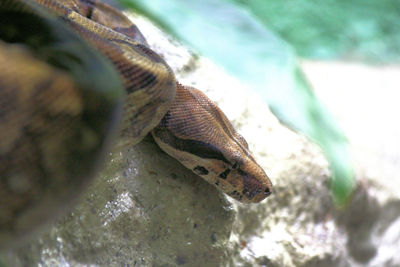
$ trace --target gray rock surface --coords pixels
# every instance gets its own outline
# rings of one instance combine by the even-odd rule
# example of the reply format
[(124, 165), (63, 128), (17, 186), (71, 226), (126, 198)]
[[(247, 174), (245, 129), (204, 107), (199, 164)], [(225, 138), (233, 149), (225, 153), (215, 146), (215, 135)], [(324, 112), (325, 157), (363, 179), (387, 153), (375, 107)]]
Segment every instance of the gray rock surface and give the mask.
[(233, 212), (231, 204), (211, 186), (204, 182), (161, 151), (151, 140), (147, 139), (123, 153), (116, 152), (112, 154), (106, 168), (82, 200), (81, 204), (35, 241), (18, 251), (16, 259), (10, 266), (70, 266), (146, 266), (174, 266), (178, 265), (191, 266), (200, 260), (209, 266), (216, 266), (227, 259), (226, 248), (233, 219)]
[(2, 254), (1, 259), (6, 266), (305, 266), (400, 266), (400, 259), (398, 255), (400, 202), (398, 193), (387, 183), (381, 183), (367, 175), (362, 175), (362, 168), (358, 168), (359, 185), (349, 208), (339, 211), (333, 206), (329, 188), (329, 173), (326, 162), (319, 149), (303, 137), (283, 127), (271, 113), (265, 103), (234, 78), (227, 75), (219, 68), (206, 59), (192, 55), (175, 42), (170, 43), (168, 38), (143, 19), (135, 17), (135, 20), (153, 48), (162, 54), (178, 74), (179, 80), (184, 84), (193, 85), (205, 91), (226, 113), (246, 139), (259, 162), (270, 176), (275, 186), (275, 193), (261, 204), (243, 205), (228, 198), (164, 153), (148, 137), (140, 145), (111, 153), (105, 169), (74, 210), (21, 249)]

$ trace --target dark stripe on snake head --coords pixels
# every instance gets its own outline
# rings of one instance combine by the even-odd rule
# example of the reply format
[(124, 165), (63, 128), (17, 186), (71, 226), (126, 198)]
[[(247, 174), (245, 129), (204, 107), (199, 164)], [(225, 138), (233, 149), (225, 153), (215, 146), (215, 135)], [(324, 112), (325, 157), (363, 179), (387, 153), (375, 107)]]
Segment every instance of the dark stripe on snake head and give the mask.
[(162, 142), (167, 144), (177, 150), (187, 152), (194, 155), (204, 159), (217, 159), (229, 164), (229, 162), (224, 156), (221, 151), (217, 149), (214, 145), (202, 141), (187, 139), (183, 139), (175, 136), (172, 131), (168, 129), (161, 126), (157, 126), (153, 131), (154, 135), (162, 141)]

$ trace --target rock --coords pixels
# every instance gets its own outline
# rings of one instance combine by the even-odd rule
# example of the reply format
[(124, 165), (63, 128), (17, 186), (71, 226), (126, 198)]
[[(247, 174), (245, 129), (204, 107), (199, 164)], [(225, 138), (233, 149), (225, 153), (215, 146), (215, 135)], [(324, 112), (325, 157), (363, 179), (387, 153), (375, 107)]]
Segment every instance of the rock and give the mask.
[(350, 205), (340, 212), (334, 207), (329, 187), (329, 172), (327, 164), (319, 148), (305, 138), (282, 126), (269, 110), (266, 104), (236, 79), (229, 76), (207, 59), (193, 55), (163, 34), (144, 19), (134, 16), (135, 20), (153, 48), (166, 58), (183, 84), (193, 85), (205, 91), (225, 112), (248, 142), (259, 163), (264, 167), (274, 184), (274, 194), (260, 204), (244, 205), (230, 199), (161, 151), (149, 136), (137, 146), (111, 153), (107, 166), (76, 208), (30, 243), (18, 250), (3, 253), (1, 260), (8, 266), (226, 266), (393, 266), (399, 266), (400, 259), (394, 257), (399, 239), (399, 219), (400, 203), (398, 193), (390, 187), (358, 172), (359, 184)]
[(226, 249), (233, 217), (232, 205), (213, 187), (204, 182), (164, 153), (148, 138), (135, 147), (131, 147), (124, 153), (113, 153), (106, 168), (77, 207), (37, 240), (19, 250), (15, 259), (9, 266), (34, 266), (41, 262), (44, 266), (75, 266), (79, 265), (118, 266), (152, 266), (174, 266), (178, 265), (193, 266), (193, 262), (203, 261), (210, 266), (217, 266), (219, 262), (227, 260)]

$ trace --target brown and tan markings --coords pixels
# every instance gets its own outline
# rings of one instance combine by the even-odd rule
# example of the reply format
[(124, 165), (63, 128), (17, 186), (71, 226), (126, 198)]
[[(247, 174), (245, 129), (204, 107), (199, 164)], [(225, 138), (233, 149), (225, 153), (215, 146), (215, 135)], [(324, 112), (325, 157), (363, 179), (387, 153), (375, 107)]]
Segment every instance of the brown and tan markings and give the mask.
[[(252, 156), (244, 138), (238, 134), (222, 111), (199, 90), (179, 84), (167, 63), (156, 53), (149, 48), (145, 39), (136, 26), (120, 11), (98, 0), (1, 0), (0, 7), (0, 137), (0, 205), (8, 205), (6, 211), (0, 211), (0, 226), (15, 224), (2, 218), (11, 218), (22, 212), (35, 199), (46, 192), (44, 188), (49, 181), (55, 181), (60, 174), (66, 182), (71, 177), (83, 175), (81, 170), (74, 165), (85, 158), (79, 149), (95, 153), (97, 145), (105, 142), (94, 129), (105, 131), (113, 125), (86, 119), (93, 109), (101, 107), (99, 98), (87, 98), (92, 83), (100, 87), (112, 78), (96, 75), (94, 80), (78, 68), (86, 63), (88, 72), (100, 72), (100, 63), (95, 65), (90, 61), (82, 63), (80, 57), (91, 53), (78, 49), (74, 50), (75, 43), (63, 37), (76, 35), (87, 42), (93, 51), (98, 51), (111, 62), (125, 89), (124, 112), (120, 130), (120, 138), (134, 144), (140, 142), (150, 131), (156, 142), (163, 150), (204, 179), (235, 199), (244, 203), (258, 203), (271, 194), (272, 185), (268, 177)], [(99, 114), (111, 118), (113, 114), (109, 106), (110, 113), (106, 113), (103, 107)], [(12, 24), (5, 25), (16, 16), (20, 17)], [(65, 32), (55, 27), (66, 27)]]

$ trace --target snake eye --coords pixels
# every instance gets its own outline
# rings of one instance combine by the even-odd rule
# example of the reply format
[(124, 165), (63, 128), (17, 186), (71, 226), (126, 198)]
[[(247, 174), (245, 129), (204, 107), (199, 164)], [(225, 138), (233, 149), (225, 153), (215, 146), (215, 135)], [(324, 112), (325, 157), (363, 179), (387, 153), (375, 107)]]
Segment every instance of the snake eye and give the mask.
[(238, 168), (239, 167), (237, 162), (235, 162), (232, 166), (233, 171), (234, 170)]

